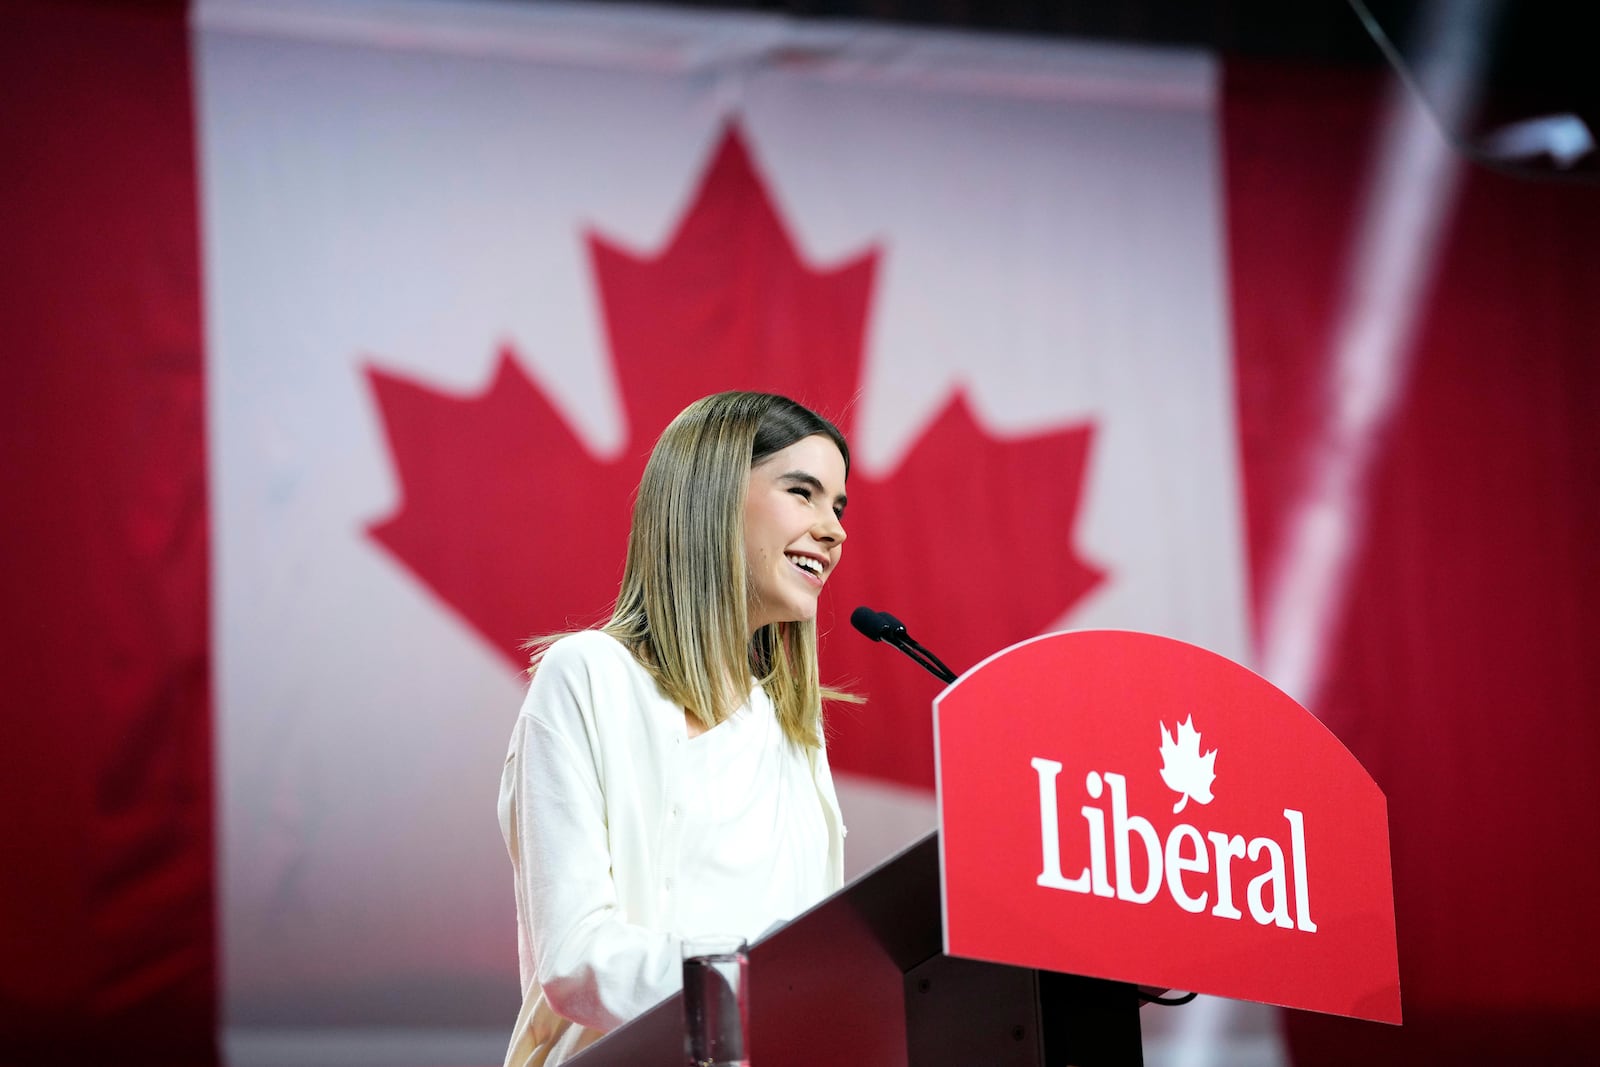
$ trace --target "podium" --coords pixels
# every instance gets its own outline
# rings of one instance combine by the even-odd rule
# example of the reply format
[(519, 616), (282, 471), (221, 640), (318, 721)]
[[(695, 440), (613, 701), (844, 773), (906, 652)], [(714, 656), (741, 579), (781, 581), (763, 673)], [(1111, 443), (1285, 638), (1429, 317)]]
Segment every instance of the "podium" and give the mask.
[[(1401, 1021), (1385, 798), (1352, 755), (1306, 710), (1248, 669), (1195, 646), (1145, 633), (1089, 631), (1047, 635), (1002, 650), (956, 680), (934, 702), (940, 828), (753, 945), (750, 952), (750, 1053), (758, 1067), (1022, 1065), (1100, 1067), (1141, 1064), (1139, 986), (1200, 992), (1391, 1023)], [(574, 1061), (585, 1067), (681, 1067), (684, 1061), (681, 998), (675, 996), (600, 1040)]]
[[(947, 956), (942, 952), (938, 836), (935, 832), (880, 864), (793, 921), (754, 944), (749, 953), (751, 1062), (766, 1067), (812, 1067), (830, 1062), (875, 1067), (955, 1067), (959, 1065), (1116, 1067), (1142, 1064), (1137, 989), (1131, 985)], [(684, 1067), (681, 996), (674, 996), (602, 1039), (572, 1062), (588, 1067)]]

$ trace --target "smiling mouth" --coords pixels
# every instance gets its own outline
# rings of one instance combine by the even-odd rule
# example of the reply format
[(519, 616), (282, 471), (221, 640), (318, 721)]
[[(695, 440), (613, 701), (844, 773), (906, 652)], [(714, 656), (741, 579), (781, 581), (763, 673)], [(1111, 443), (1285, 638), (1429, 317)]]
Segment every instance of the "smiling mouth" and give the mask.
[(795, 568), (803, 573), (809, 578), (819, 583), (823, 580), (823, 564), (819, 561), (810, 557), (791, 554), (786, 554), (786, 557)]

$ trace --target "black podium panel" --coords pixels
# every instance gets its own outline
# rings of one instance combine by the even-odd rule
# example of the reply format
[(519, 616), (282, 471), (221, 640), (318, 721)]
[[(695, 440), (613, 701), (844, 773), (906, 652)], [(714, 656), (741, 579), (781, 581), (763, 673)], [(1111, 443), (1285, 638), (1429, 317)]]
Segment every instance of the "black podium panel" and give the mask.
[[(907, 1066), (904, 992), (904, 974), (941, 952), (937, 834), (931, 834), (860, 877), (750, 948), (750, 1058), (764, 1067), (811, 1067), (828, 1062)], [(573, 1061), (583, 1067), (684, 1067), (681, 996), (675, 995), (597, 1042)]]

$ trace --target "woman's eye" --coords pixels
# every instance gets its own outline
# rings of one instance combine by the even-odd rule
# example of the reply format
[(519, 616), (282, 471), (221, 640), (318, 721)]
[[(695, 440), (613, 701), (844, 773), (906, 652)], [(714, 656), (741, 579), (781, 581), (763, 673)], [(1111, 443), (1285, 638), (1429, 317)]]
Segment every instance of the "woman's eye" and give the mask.
[(794, 486), (789, 491), (793, 494), (799, 496), (802, 500), (810, 501), (812, 494), (809, 488), (802, 486)]

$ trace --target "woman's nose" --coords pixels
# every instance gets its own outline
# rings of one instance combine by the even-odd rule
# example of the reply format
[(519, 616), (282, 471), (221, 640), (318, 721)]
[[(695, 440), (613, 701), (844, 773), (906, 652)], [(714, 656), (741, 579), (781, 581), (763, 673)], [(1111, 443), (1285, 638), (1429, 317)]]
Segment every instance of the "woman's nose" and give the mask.
[(828, 517), (822, 520), (814, 531), (813, 536), (819, 541), (834, 545), (842, 545), (847, 538), (847, 534), (839, 517), (829, 513)]

